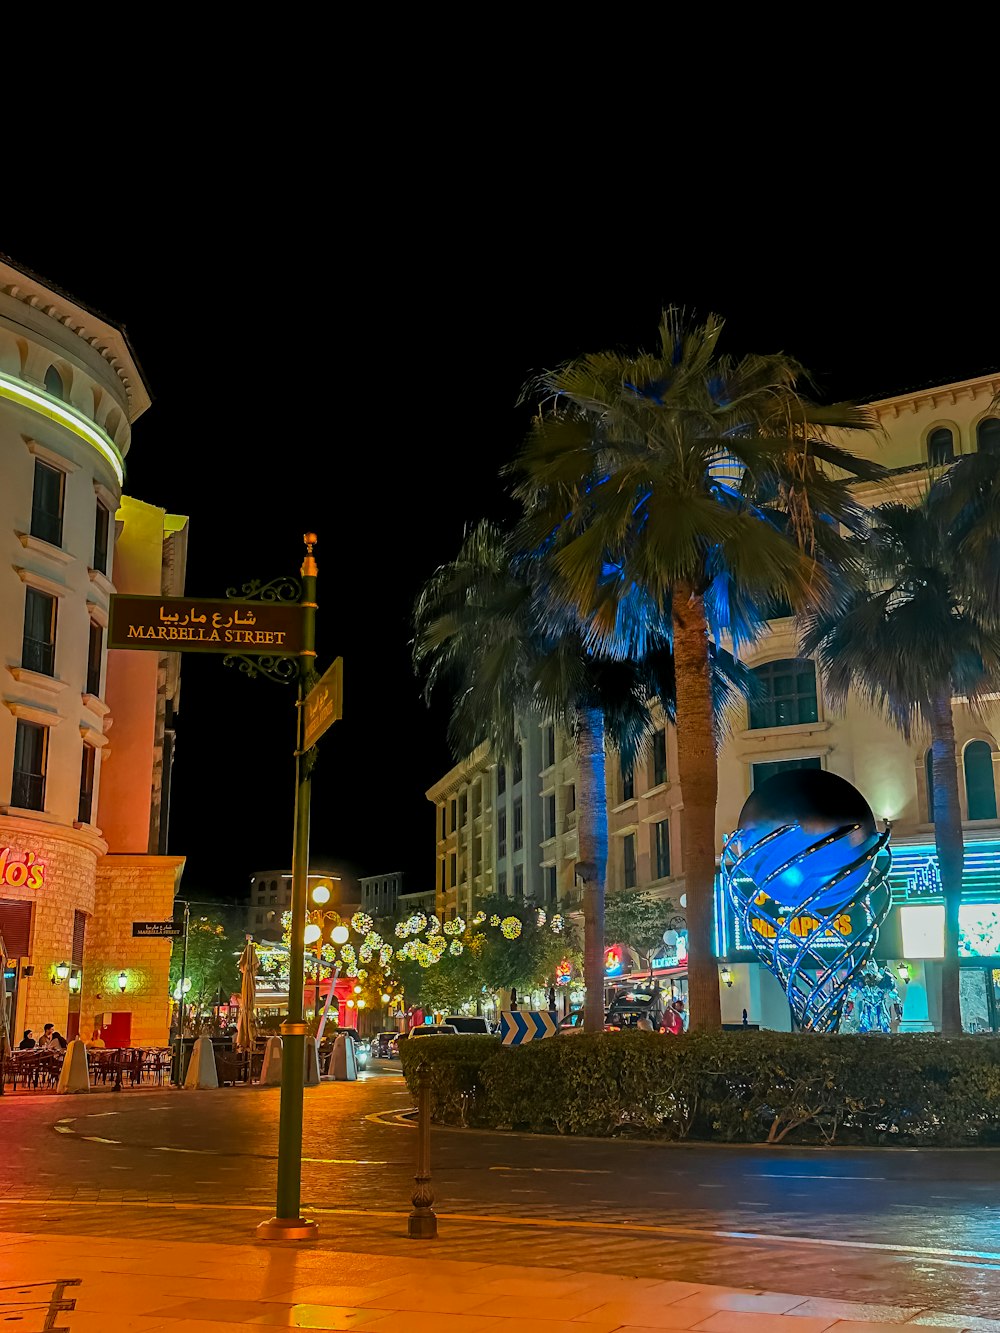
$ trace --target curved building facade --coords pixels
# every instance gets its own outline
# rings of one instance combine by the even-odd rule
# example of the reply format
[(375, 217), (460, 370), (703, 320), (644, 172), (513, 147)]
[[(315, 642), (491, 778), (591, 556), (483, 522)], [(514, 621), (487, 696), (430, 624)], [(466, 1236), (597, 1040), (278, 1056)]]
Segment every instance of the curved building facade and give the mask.
[[(109, 602), (118, 568), (132, 540), (130, 516), (149, 510), (121, 496), (132, 422), (149, 406), (150, 398), (122, 330), (37, 277), (0, 261), (0, 737), (0, 930), (8, 960), (6, 972), (12, 1034), (53, 1022), (64, 1034), (99, 1027), (117, 1044), (166, 1040), (169, 941), (131, 939), (132, 904), (115, 890), (132, 882), (138, 870), (122, 861), (146, 857), (145, 878), (159, 881), (146, 905), (170, 917), (180, 858), (155, 857), (173, 866), (148, 864), (149, 854), (163, 851), (145, 835), (141, 846), (118, 846), (101, 831), (102, 771), (108, 763), (142, 772), (148, 750), (151, 780), (139, 805), (154, 806), (159, 679), (143, 692), (119, 690), (121, 708), (146, 713), (146, 737), (137, 750), (134, 737), (112, 760), (109, 739), (116, 708), (106, 647)], [(161, 520), (155, 559), (156, 586), (134, 590), (163, 593), (164, 540), (179, 528), (158, 510)], [(146, 962), (135, 950), (151, 944), (159, 951)]]

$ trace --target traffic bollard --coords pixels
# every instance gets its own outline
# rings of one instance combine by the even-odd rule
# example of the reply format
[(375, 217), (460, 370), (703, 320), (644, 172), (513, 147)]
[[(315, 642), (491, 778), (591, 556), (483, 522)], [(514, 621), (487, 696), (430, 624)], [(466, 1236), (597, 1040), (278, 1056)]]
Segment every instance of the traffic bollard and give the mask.
[(422, 1067), (418, 1072), (418, 1137), (417, 1170), (412, 1198), (413, 1208), (408, 1219), (408, 1237), (419, 1239), (437, 1239), (437, 1219), (433, 1208), (434, 1196), (431, 1181), (430, 1148), (430, 1087), (428, 1070)]

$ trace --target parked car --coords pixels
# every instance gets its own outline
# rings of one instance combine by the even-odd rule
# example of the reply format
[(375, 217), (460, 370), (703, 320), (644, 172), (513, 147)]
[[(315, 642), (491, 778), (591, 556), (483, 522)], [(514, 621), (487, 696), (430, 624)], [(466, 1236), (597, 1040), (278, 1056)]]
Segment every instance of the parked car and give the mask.
[(454, 1026), (450, 1024), (439, 1024), (435, 1025), (423, 1025), (413, 1028), (409, 1034), (411, 1038), (441, 1035), (458, 1035), (458, 1029)]
[(492, 1035), (492, 1030), (486, 1018), (479, 1016), (452, 1015), (445, 1018), (445, 1023), (454, 1027), (459, 1034)]
[(399, 1034), (394, 1030), (387, 1030), (375, 1034), (371, 1041), (370, 1050), (372, 1058), (388, 1059), (398, 1052), (396, 1040)]
[[(562, 1034), (582, 1033), (584, 1029), (584, 1008), (578, 1008), (571, 1011), (562, 1018), (557, 1025), (557, 1035)], [(604, 1026), (604, 1031), (619, 1030), (606, 1022)]]

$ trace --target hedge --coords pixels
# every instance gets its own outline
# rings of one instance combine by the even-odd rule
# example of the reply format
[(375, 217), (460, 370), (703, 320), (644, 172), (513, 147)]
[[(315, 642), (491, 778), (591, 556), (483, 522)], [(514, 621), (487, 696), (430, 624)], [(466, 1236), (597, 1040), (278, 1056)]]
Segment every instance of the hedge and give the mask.
[(768, 1032), (691, 1033), (678, 1037), (633, 1031), (616, 1033), (563, 1035), (517, 1048), (502, 1048), (494, 1036), (436, 1037), (399, 1043), (404, 1075), (414, 1092), (420, 1067), (429, 1070), (433, 1120), (444, 1124), (555, 1133), (734, 1142), (956, 1146), (1000, 1144), (1000, 1038), (973, 1036), (949, 1039), (932, 1034), (827, 1036)]

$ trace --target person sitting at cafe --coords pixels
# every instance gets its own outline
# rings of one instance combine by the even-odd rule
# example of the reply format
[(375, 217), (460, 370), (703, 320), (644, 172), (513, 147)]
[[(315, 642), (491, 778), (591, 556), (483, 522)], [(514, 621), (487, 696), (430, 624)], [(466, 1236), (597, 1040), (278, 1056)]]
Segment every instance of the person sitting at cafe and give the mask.
[(29, 1050), (35, 1048), (36, 1042), (32, 1035), (32, 1029), (25, 1029), (22, 1039), (18, 1045), (18, 1050)]
[(105, 1044), (100, 1034), (99, 1029), (95, 1028), (90, 1039), (84, 1043), (87, 1049), (106, 1049)]
[(67, 1050), (67, 1043), (64, 1037), (57, 1031), (52, 1023), (46, 1023), (43, 1029), (43, 1036), (39, 1044), (39, 1049), (58, 1052)]

